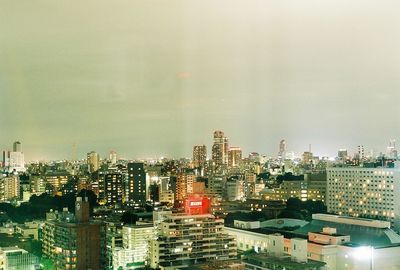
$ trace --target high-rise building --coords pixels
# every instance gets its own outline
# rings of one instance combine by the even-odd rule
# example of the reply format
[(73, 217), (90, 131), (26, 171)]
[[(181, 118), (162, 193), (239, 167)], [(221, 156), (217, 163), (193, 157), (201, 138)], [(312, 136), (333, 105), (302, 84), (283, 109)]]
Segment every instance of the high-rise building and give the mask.
[(326, 198), (327, 212), (342, 215), (347, 215), (357, 217), (366, 217), (383, 219), (391, 222), (398, 228), (400, 228), (400, 169), (397, 167), (393, 168), (379, 167), (375, 168), (357, 167), (335, 167), (327, 169), (327, 181)]
[(338, 152), (338, 156), (339, 160), (342, 160), (343, 161), (347, 159), (348, 155), (347, 149), (339, 149)]
[(206, 147), (205, 145), (199, 145), (193, 147), (193, 164), (195, 168), (199, 167), (203, 167), (205, 165), (207, 156)]
[(240, 147), (231, 147), (229, 148), (228, 157), (228, 166), (230, 167), (234, 167), (238, 166), (240, 161), (241, 161), (242, 157), (242, 151)]
[(113, 269), (142, 269), (147, 264), (148, 258), (149, 243), (155, 236), (154, 228), (153, 224), (142, 224), (140, 225), (127, 225), (123, 226), (122, 232), (122, 236), (123, 244), (122, 248), (115, 248), (113, 256)]
[(387, 148), (387, 156), (390, 158), (397, 159), (398, 155), (398, 151), (396, 149), (396, 144), (395, 140), (391, 140), (390, 139), (389, 144)]
[[(223, 231), (224, 223), (223, 219), (219, 219), (210, 214), (188, 215), (184, 215), (174, 214), (166, 212), (162, 216), (161, 220), (154, 219), (157, 235), (157, 239), (153, 239), (150, 243), (150, 267), (160, 269), (179, 269), (185, 267), (189, 267), (195, 264), (219, 260), (227, 260), (235, 258), (237, 254), (235, 238), (227, 235)], [(199, 207), (198, 202), (191, 207)]]
[(4, 151), (3, 154), (3, 166), (8, 167), (8, 171), (10, 172), (14, 171), (19, 172), (24, 172), (25, 170), (25, 164), (24, 153), (20, 150), (22, 150), (21, 143), (17, 141), (13, 143), (13, 151)]
[(364, 160), (365, 158), (365, 150), (363, 145), (359, 145), (358, 148), (358, 157), (360, 160)]
[(215, 131), (214, 134), (214, 143), (212, 147), (212, 158), (213, 162), (216, 167), (220, 167), (227, 164), (228, 162), (228, 138), (224, 136), (224, 132), (220, 131)]
[[(83, 199), (78, 197), (75, 204), (75, 218), (69, 217), (62, 220), (58, 220), (46, 222), (44, 230), (47, 232), (45, 236), (44, 242), (49, 243), (53, 243), (53, 248), (47, 251), (54, 260), (56, 269), (64, 270), (69, 269), (74, 269), (81, 270), (88, 269), (97, 270), (104, 269), (105, 265), (105, 228), (103, 222), (89, 221), (89, 203), (87, 198)], [(53, 227), (53, 232), (47, 229), (46, 226)], [(53, 237), (53, 239), (47, 239)]]
[(123, 197), (123, 185), (122, 174), (120, 173), (108, 173), (104, 175), (105, 190), (104, 188), (104, 190), (105, 200), (107, 205), (122, 205)]
[(20, 142), (18, 141), (17, 141), (13, 143), (13, 152), (22, 152), (22, 147)]
[(0, 201), (9, 201), (15, 199), (19, 199), (20, 197), (20, 180), (18, 176), (12, 175), (13, 176), (3, 177), (5, 178), (0, 178)]
[(183, 201), (188, 195), (193, 193), (193, 183), (195, 182), (196, 176), (192, 173), (180, 173), (177, 177), (176, 181), (175, 192), (175, 199), (182, 203)]
[(134, 163), (128, 163), (128, 186), (127, 190), (128, 194), (128, 199), (129, 203), (145, 204), (146, 200), (146, 174), (143, 163), (136, 162)]
[(278, 156), (280, 158), (285, 159), (286, 149), (286, 144), (285, 140), (281, 140), (279, 145), (279, 149)]
[(100, 159), (99, 154), (94, 151), (91, 151), (91, 152), (87, 154), (87, 162), (90, 174), (91, 173), (98, 171), (100, 167)]
[(117, 155), (116, 151), (112, 150), (111, 152), (110, 150), (109, 159), (111, 163), (112, 164), (116, 164), (117, 162)]

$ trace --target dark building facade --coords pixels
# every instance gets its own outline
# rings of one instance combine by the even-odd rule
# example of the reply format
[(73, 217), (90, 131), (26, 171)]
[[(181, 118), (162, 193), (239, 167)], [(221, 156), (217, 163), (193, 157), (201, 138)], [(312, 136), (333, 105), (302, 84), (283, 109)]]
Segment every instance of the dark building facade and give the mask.
[(144, 165), (145, 164), (136, 162), (134, 163), (128, 163), (128, 201), (129, 203), (133, 203), (144, 204), (146, 201), (146, 174), (144, 169)]

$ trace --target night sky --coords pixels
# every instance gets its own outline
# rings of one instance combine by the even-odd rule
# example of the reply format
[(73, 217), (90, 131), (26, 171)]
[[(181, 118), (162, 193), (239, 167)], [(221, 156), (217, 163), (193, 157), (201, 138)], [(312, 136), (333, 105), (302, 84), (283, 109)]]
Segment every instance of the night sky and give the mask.
[(360, 143), (368, 149), (384, 150), (390, 139), (400, 139), (400, 30), (399, 1), (305, 0), (301, 1), (209, 0), (204, 1), (176, 0), (130, 0), (98, 1), (45, 0), (31, 1), (0, 0), (0, 149), (10, 149), (14, 140), (20, 140), (28, 160), (72, 158), (72, 144), (77, 144), (77, 156), (83, 158), (88, 151), (95, 150), (105, 157), (112, 148), (125, 158), (170, 157), (190, 157), (193, 144), (206, 144), (210, 153), (213, 130), (220, 129), (226, 132), (232, 146), (241, 146), (245, 155), (253, 151), (269, 155), (277, 155), (279, 141), (286, 138), (288, 149), (299, 153), (307, 149), (310, 143), (315, 154), (335, 156), (338, 148), (347, 148), (351, 154)]

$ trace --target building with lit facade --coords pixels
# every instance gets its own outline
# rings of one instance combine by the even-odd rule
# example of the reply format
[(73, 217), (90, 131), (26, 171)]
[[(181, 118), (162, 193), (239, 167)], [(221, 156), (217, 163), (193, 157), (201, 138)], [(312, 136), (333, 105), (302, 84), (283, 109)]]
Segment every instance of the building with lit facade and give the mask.
[(105, 201), (107, 205), (122, 205), (123, 199), (123, 185), (122, 174), (120, 173), (106, 173), (104, 176), (105, 190), (104, 188)]
[(18, 176), (14, 175), (10, 175), (10, 176), (2, 178), (0, 178), (0, 201), (9, 201), (13, 199), (19, 199), (20, 197), (20, 180)]
[(327, 169), (327, 186), (326, 203), (328, 212), (356, 217), (364, 217), (377, 218), (389, 221), (398, 229), (400, 228), (400, 170), (396, 164), (395, 168), (378, 167), (376, 168), (354, 167), (335, 167)]
[(31, 270), (40, 269), (39, 258), (25, 250), (17, 247), (0, 247), (0, 270)]
[(182, 173), (178, 174), (176, 179), (175, 194), (175, 200), (182, 202), (188, 195), (193, 193), (193, 185), (196, 179), (196, 176), (192, 173)]
[(204, 145), (193, 146), (193, 165), (195, 168), (204, 166), (207, 160), (207, 153), (206, 146)]
[(225, 137), (224, 132), (220, 131), (215, 131), (214, 134), (214, 142), (212, 148), (212, 160), (214, 164), (216, 167), (220, 167), (224, 165), (227, 165), (228, 161), (228, 139), (229, 138)]
[(89, 202), (85, 199), (78, 197), (75, 204), (75, 216), (65, 212), (60, 218), (50, 212), (46, 223), (43, 230), (43, 253), (54, 261), (57, 270), (75, 269), (80, 270), (84, 270), (88, 269), (97, 270), (104, 269), (106, 257), (105, 254), (106, 250), (105, 243), (105, 227), (103, 223), (89, 220)]
[(142, 163), (134, 162), (136, 163), (128, 163), (128, 184), (127, 191), (128, 203), (144, 204), (146, 201), (146, 173), (144, 168), (144, 164)]
[(230, 167), (234, 167), (238, 166), (240, 161), (241, 161), (242, 157), (242, 151), (240, 147), (230, 147), (228, 153), (228, 166)]
[[(230, 227), (225, 227), (225, 232), (237, 238), (237, 248), (241, 251), (253, 250), (262, 256), (252, 263), (245, 260), (246, 269), (304, 269), (308, 266), (322, 267), (309, 269), (337, 270), (342, 269), (362, 270), (369, 269), (379, 270), (400, 269), (400, 258), (397, 254), (400, 250), (400, 237), (390, 227), (390, 222), (366, 219), (353, 218), (322, 214), (314, 214), (311, 222), (298, 221), (300, 228), (293, 231), (286, 231), (278, 226), (288, 226), (296, 220), (284, 219), (279, 219), (274, 222), (266, 221), (269, 225), (274, 224), (278, 229), (270, 227), (264, 227), (254, 222), (241, 221)], [(253, 267), (261, 262), (265, 262), (257, 268), (251, 268), (250, 263)], [(296, 264), (298, 268), (289, 268)]]
[(120, 269), (120, 267), (127, 270), (133, 269), (142, 268), (147, 265), (148, 259), (149, 242), (155, 237), (155, 233), (153, 224), (139, 224), (137, 225), (124, 225), (122, 231), (122, 247), (114, 249), (113, 258), (113, 269)]
[(92, 151), (87, 154), (87, 163), (90, 174), (91, 173), (98, 171), (100, 167), (100, 158), (99, 154), (94, 151)]
[[(208, 213), (209, 205), (204, 203), (202, 198), (193, 198), (186, 201), (185, 214), (173, 214), (170, 212), (154, 212), (154, 222), (156, 229), (156, 238), (150, 242), (150, 265), (152, 268), (169, 269), (176, 269), (187, 268), (196, 264), (219, 260), (227, 260), (236, 258), (236, 243), (234, 237), (228, 235), (223, 232), (223, 227), (224, 221)], [(198, 214), (186, 214), (188, 213), (200, 213)]]

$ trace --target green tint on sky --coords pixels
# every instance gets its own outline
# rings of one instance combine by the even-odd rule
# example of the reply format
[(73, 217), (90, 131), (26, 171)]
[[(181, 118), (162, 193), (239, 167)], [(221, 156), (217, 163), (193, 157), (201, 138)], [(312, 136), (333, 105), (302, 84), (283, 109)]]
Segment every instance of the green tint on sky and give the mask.
[(214, 129), (224, 130), (232, 145), (242, 147), (245, 154), (254, 151), (270, 155), (277, 155), (279, 140), (286, 139), (289, 150), (300, 152), (307, 150), (310, 143), (317, 154), (334, 155), (338, 148), (348, 148), (351, 153), (360, 144), (383, 151), (389, 139), (400, 139), (400, 32), (399, 1), (339, 0), (316, 1), (220, 0), (193, 1), (189, 0), (137, 0), (94, 1), (48, 0), (29, 1), (0, 0), (0, 148), (9, 149), (14, 140), (20, 140), (28, 159), (51, 159), (70, 158), (74, 142), (79, 157), (94, 149), (104, 157), (112, 148), (126, 158), (168, 156), (173, 157), (190, 156), (193, 144), (206, 144), (209, 151)]

